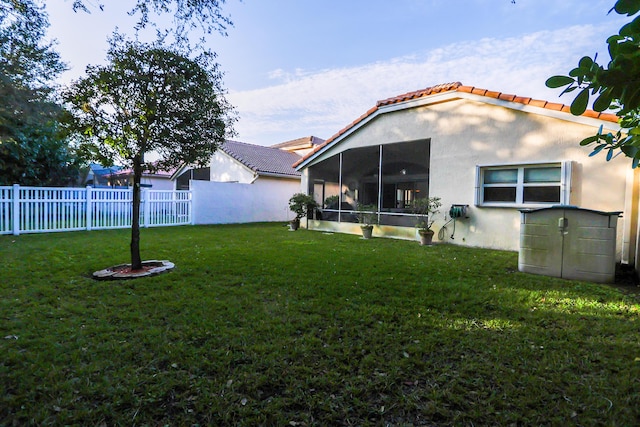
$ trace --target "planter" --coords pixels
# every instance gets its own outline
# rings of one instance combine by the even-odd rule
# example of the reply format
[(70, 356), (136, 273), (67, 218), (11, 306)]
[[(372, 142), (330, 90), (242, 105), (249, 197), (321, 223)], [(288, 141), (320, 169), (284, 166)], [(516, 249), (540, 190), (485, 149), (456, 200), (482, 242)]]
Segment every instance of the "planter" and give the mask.
[(429, 246), (432, 245), (432, 241), (434, 233), (432, 230), (419, 230), (420, 240), (420, 244)]
[(142, 269), (138, 270), (131, 270), (131, 264), (124, 264), (118, 265), (102, 270), (94, 272), (92, 277), (97, 280), (115, 280), (132, 279), (153, 276), (168, 272), (174, 268), (174, 263), (166, 260), (151, 260), (142, 262)]
[(290, 220), (289, 227), (290, 231), (295, 231), (299, 228), (300, 224), (300, 220), (299, 219), (295, 219), (291, 221)]
[(373, 227), (372, 225), (363, 225), (365, 226), (361, 226), (362, 234), (364, 239), (369, 239), (372, 237), (372, 233)]

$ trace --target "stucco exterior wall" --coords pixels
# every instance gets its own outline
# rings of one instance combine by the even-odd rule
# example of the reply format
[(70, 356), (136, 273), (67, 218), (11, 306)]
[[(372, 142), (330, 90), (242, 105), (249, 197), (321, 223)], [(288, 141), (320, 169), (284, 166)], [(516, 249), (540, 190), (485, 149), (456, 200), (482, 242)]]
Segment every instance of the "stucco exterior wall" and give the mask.
[[(578, 146), (581, 140), (597, 131), (597, 127), (467, 99), (456, 99), (409, 109), (402, 109), (378, 115), (313, 161), (312, 164), (350, 148), (427, 139), (431, 141), (431, 153), (429, 187), (429, 196), (441, 196), (443, 205), (433, 228), (436, 233), (448, 219), (447, 214), (451, 204), (469, 204), (468, 219), (456, 221), (455, 244), (510, 250), (519, 250), (520, 214), (517, 208), (478, 207), (474, 205), (476, 189), (476, 165), (519, 164), (572, 161), (572, 171), (570, 203), (584, 208), (606, 211), (625, 211), (625, 205), (629, 214), (619, 220), (617, 245), (618, 259), (622, 258), (623, 244), (635, 246), (635, 242), (629, 243), (630, 236), (623, 236), (623, 231), (635, 228), (624, 222), (632, 219), (629, 211), (630, 197), (637, 197), (637, 192), (628, 188), (629, 177), (637, 177), (637, 173), (629, 173), (630, 161), (621, 156), (607, 163), (604, 155), (588, 157), (592, 149)], [(445, 240), (451, 241), (452, 224), (448, 224)], [(308, 174), (304, 174), (302, 186), (306, 189)]]
[(252, 184), (200, 181), (194, 180), (190, 181), (192, 191), (194, 224), (218, 224), (256, 222), (287, 221), (293, 218), (293, 214), (288, 207), (288, 200), (295, 193), (300, 191), (300, 181), (293, 179), (282, 179), (261, 177)]
[(173, 181), (168, 178), (160, 178), (144, 177), (144, 175), (141, 179), (141, 183), (144, 184), (151, 185), (151, 190), (174, 190), (175, 185)]
[(217, 150), (213, 155), (210, 162), (210, 180), (220, 182), (230, 182), (249, 183), (253, 182), (255, 175), (251, 170), (221, 150)]

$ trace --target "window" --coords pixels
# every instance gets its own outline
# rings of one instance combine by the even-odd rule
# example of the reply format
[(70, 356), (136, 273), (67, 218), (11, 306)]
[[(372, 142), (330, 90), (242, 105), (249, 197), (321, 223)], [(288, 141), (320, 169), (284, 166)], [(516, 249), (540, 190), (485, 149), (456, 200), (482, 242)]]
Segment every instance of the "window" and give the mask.
[(181, 175), (177, 177), (176, 182), (177, 180), (176, 189), (179, 190), (189, 190), (189, 180), (199, 180), (210, 181), (210, 167), (205, 167), (207, 168), (188, 169), (184, 171)]
[(522, 165), (484, 166), (477, 166), (477, 181), (476, 204), (480, 206), (528, 206), (562, 204), (569, 204), (569, 195), (571, 171), (571, 162), (553, 163)]

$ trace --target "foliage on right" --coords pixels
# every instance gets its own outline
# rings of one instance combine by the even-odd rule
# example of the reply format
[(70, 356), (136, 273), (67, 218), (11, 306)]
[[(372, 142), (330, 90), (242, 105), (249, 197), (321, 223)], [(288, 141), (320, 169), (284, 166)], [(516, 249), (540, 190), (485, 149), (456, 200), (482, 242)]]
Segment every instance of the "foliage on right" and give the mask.
[[(611, 160), (618, 151), (632, 159), (632, 168), (637, 167), (640, 162), (640, 15), (619, 29), (619, 34), (610, 36), (607, 41), (610, 60), (606, 67), (597, 63), (597, 55), (593, 58), (586, 56), (580, 59), (578, 66), (569, 72), (568, 76), (558, 75), (549, 78), (546, 82), (547, 87), (554, 88), (565, 87), (561, 94), (579, 90), (571, 105), (571, 114), (580, 115), (587, 109), (591, 97), (595, 98), (593, 105), (594, 110), (600, 112), (610, 109), (618, 116), (622, 131), (604, 134), (601, 127), (597, 134), (584, 139), (579, 144), (584, 146), (594, 144), (591, 156), (605, 151), (607, 160)], [(617, 0), (611, 11), (631, 17), (640, 12), (640, 0)]]

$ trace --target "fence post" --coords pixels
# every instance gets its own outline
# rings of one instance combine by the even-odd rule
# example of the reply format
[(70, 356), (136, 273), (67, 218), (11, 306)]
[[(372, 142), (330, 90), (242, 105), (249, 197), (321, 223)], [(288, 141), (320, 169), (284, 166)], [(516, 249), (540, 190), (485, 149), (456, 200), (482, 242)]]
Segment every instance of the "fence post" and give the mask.
[(90, 186), (86, 186), (86, 227), (87, 231), (90, 231), (92, 227), (92, 187)]
[(188, 199), (187, 205), (188, 213), (190, 216), (190, 225), (195, 225), (196, 223), (194, 203), (195, 195), (195, 191), (193, 187), (190, 180), (190, 189), (188, 190), (187, 201)]
[(12, 225), (13, 235), (20, 235), (20, 192), (19, 188), (20, 188), (19, 184), (13, 184), (12, 207)]
[(188, 197), (188, 202), (187, 204), (188, 208), (188, 212), (190, 216), (190, 223), (191, 225), (195, 225), (194, 203), (193, 202), (193, 190), (189, 190)]
[(148, 228), (150, 221), (150, 197), (148, 188), (143, 188), (141, 192), (141, 202), (143, 205), (143, 214), (144, 228)]

